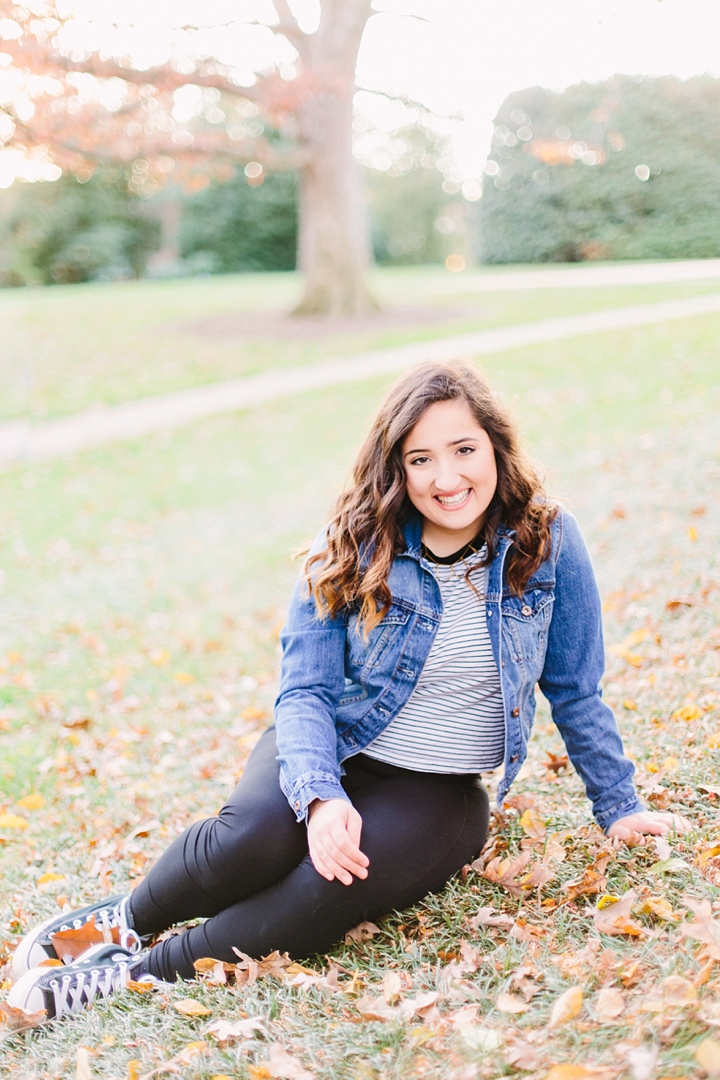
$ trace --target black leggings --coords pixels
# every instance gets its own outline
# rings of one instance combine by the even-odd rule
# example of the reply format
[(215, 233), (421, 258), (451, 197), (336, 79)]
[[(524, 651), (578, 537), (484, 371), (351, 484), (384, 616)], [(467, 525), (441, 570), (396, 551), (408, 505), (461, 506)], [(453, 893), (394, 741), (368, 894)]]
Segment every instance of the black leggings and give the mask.
[(237, 960), (233, 947), (257, 959), (277, 950), (298, 958), (325, 952), (358, 923), (413, 904), (430, 892), (440, 891), (451, 876), (480, 852), (487, 835), (489, 811), (487, 794), (475, 776), (419, 773), (382, 763), (360, 754), (346, 761), (343, 785), (362, 818), (361, 848), (370, 860), (366, 880), (354, 879), (350, 886), (323, 878), (314, 868), (308, 853), (306, 825), (297, 822), (280, 788), (275, 736), (272, 727), (262, 735), (232, 796), (216, 817), (195, 823), (174, 841), (131, 895), (130, 908), (135, 929), (141, 936), (159, 933), (177, 923), (200, 918), (208, 920), (153, 947), (146, 965), (150, 974), (168, 981), (194, 978), (193, 961), (207, 956), (230, 962)]

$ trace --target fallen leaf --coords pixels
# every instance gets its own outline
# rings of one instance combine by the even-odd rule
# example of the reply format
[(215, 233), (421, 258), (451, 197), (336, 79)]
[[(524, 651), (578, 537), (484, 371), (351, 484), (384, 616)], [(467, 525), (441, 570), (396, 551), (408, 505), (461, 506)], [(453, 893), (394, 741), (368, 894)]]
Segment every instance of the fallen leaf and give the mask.
[(710, 859), (720, 855), (720, 844), (715, 844), (701, 851), (697, 857), (698, 863), (702, 865)]
[(36, 884), (39, 886), (52, 882), (65, 880), (65, 875), (50, 872), (46, 872), (37, 879)]
[(374, 922), (364, 921), (357, 926), (346, 933), (344, 939), (345, 943), (349, 944), (354, 942), (361, 943), (370, 939), (376, 934), (381, 932), (379, 927)]
[(24, 810), (32, 811), (42, 809), (45, 805), (45, 799), (40, 793), (31, 793), (17, 801), (17, 806)]
[(671, 719), (689, 722), (702, 718), (703, 714), (703, 710), (699, 707), (695, 705), (685, 705), (671, 714)]
[(373, 1020), (384, 1021), (396, 1018), (399, 1014), (398, 1008), (389, 1005), (382, 996), (374, 996), (369, 994), (365, 994), (356, 1001), (355, 1006), (358, 1012), (367, 1020)]
[(212, 1014), (212, 1010), (191, 997), (172, 1002), (174, 1009), (183, 1015), (190, 1017), (194, 1017), (207, 1016)]
[(505, 913), (494, 914), (495, 910), (493, 906), (486, 906), (479, 909), (476, 914), (471, 920), (472, 925), (476, 928), (484, 926), (499, 927), (510, 929), (514, 924), (514, 919)]
[(621, 1015), (625, 1007), (625, 996), (622, 991), (616, 989), (611, 987), (605, 987), (600, 990), (594, 1003), (593, 1010), (594, 1017), (598, 1023), (606, 1023), (614, 1020)]
[(269, 1062), (263, 1063), (270, 1076), (276, 1078), (283, 1078), (283, 1080), (315, 1080), (314, 1074), (304, 1069), (302, 1065), (286, 1051), (280, 1043), (270, 1045), (269, 1054)]
[(79, 958), (91, 945), (103, 942), (109, 943), (120, 944), (120, 931), (118, 927), (108, 928), (98, 928), (95, 923), (94, 916), (80, 927), (61, 931), (51, 935), (51, 941), (56, 954), (64, 963)]
[(2, 813), (0, 816), (0, 829), (7, 829), (24, 830), (29, 827), (29, 823), (23, 818), (17, 815), (9, 813)]
[(561, 770), (569, 768), (569, 758), (567, 754), (557, 755), (547, 750), (547, 759), (542, 762), (545, 769), (557, 775)]
[(493, 1029), (490, 1029), (467, 1025), (460, 1029), (461, 1036), (465, 1043), (473, 1050), (493, 1051), (499, 1048), (502, 1040), (499, 1032)]
[(692, 597), (682, 596), (667, 601), (665, 605), (665, 609), (670, 612), (676, 611), (683, 607), (691, 608), (694, 605), (694, 601)]
[(525, 868), (532, 857), (532, 853), (528, 850), (524, 850), (514, 857), (502, 858), (498, 856), (491, 861), (482, 872), (483, 877), (495, 884), (499, 884), (516, 897), (520, 898), (523, 894), (523, 888), (516, 879)]
[(210, 1025), (206, 1030), (206, 1034), (216, 1039), (218, 1043), (223, 1044), (239, 1039), (248, 1039), (253, 1037), (255, 1032), (265, 1032), (263, 1021), (258, 1017), (242, 1019), (235, 1022), (219, 1020)]
[(508, 992), (501, 992), (498, 996), (496, 1002), (496, 1007), (501, 1011), (510, 1014), (518, 1015), (523, 1013), (527, 1010), (529, 1006), (522, 998)]
[(633, 1047), (628, 1051), (626, 1056), (632, 1080), (654, 1080), (656, 1067), (659, 1056), (659, 1045), (639, 1046)]
[(584, 872), (582, 878), (568, 882), (563, 886), (563, 890), (566, 894), (560, 903), (568, 903), (583, 895), (594, 895), (602, 892), (607, 886), (607, 876), (601, 873), (589, 866)]
[(679, 925), (678, 930), (680, 935), (702, 942), (704, 947), (698, 955), (701, 960), (707, 959), (720, 960), (720, 924), (712, 918), (712, 910), (709, 900), (704, 900), (699, 904), (686, 897), (683, 902), (696, 916), (695, 920)]
[(593, 918), (596, 929), (602, 933), (610, 935), (626, 935), (641, 938), (646, 936), (643, 928), (639, 922), (631, 917), (632, 908), (636, 898), (636, 892), (630, 890), (613, 902), (612, 898), (607, 898), (610, 902), (603, 903), (604, 897), (593, 912)]
[(46, 1018), (46, 1010), (42, 1010), (35, 1012), (29, 1012), (3, 1003), (0, 1007), (0, 1021), (12, 1031), (21, 1031), (33, 1028), (38, 1026), (44, 1022)]
[(636, 906), (635, 910), (642, 914), (651, 914), (665, 922), (680, 922), (680, 915), (672, 910), (672, 906), (666, 898), (662, 897), (653, 897), (651, 896), (643, 900), (642, 904)]
[(697, 1000), (697, 990), (691, 981), (679, 976), (668, 976), (644, 998), (641, 1007), (641, 1011), (648, 1012), (665, 1012), (666, 1009), (674, 1007), (684, 1007), (694, 1004)]
[(399, 974), (393, 971), (389, 971), (385, 973), (383, 980), (383, 996), (388, 1005), (393, 1005), (400, 995), (402, 990), (403, 984)]
[(517, 1070), (529, 1071), (538, 1069), (540, 1065), (540, 1059), (537, 1049), (529, 1043), (524, 1041), (519, 1041), (507, 1050), (505, 1058), (507, 1064), (513, 1067)]
[(76, 1050), (76, 1065), (75, 1076), (76, 1080), (92, 1080), (92, 1072), (91, 1070), (88, 1049), (83, 1046), (78, 1046)]
[(700, 1042), (695, 1051), (696, 1060), (710, 1077), (720, 1076), (720, 1043), (710, 1038), (705, 1038)]
[(545, 1076), (545, 1080), (614, 1080), (618, 1075), (619, 1069), (596, 1067), (589, 1067), (571, 1064), (554, 1065)]
[(525, 834), (534, 839), (544, 839), (546, 832), (546, 824), (540, 815), (534, 808), (530, 807), (521, 815), (520, 824)]
[[(194, 1057), (205, 1051), (208, 1045), (206, 1041), (196, 1041), (189, 1044), (181, 1051), (173, 1057), (142, 1076), (138, 1080), (151, 1080), (151, 1078), (166, 1072), (173, 1073), (180, 1073), (181, 1067), (190, 1063)], [(137, 1062), (128, 1062), (128, 1069), (129, 1077), (131, 1076), (130, 1065), (134, 1063), (135, 1067), (132, 1073), (132, 1077), (137, 1077)]]
[(581, 986), (577, 985), (567, 990), (554, 1002), (549, 1023), (549, 1029), (551, 1030), (576, 1017), (582, 1008), (583, 998), (583, 992)]
[(413, 998), (409, 998), (402, 1002), (400, 1006), (400, 1013), (405, 1019), (409, 1019), (415, 1015), (421, 1016), (425, 1013), (436, 1003), (440, 996), (437, 991), (427, 991), (429, 992), (419, 993)]

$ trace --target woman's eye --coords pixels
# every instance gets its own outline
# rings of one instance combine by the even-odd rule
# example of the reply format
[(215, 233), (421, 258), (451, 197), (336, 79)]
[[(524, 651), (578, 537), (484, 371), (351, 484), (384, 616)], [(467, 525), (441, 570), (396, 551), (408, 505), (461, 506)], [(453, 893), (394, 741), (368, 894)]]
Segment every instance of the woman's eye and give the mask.
[(419, 465), (423, 464), (430, 459), (426, 456), (420, 456), (411, 460), (411, 465)]
[(458, 448), (458, 453), (464, 455), (469, 454), (473, 452), (475, 448), (470, 446), (465, 446)]

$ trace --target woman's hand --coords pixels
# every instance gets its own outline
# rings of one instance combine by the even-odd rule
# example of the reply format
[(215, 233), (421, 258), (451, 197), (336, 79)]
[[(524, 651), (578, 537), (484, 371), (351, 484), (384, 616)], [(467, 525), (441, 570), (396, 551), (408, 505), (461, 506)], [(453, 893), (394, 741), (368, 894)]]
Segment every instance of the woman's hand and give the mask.
[(618, 819), (609, 829), (607, 835), (621, 839), (631, 838), (633, 834), (667, 835), (672, 832), (679, 834), (687, 833), (692, 827), (691, 822), (680, 815), (656, 811), (643, 811)]
[(361, 852), (359, 847), (362, 825), (362, 819), (351, 803), (342, 799), (316, 800), (309, 807), (308, 840), (311, 859), (317, 872), (331, 882), (335, 877), (345, 885), (351, 885), (354, 875), (363, 879), (367, 877), (368, 858)]

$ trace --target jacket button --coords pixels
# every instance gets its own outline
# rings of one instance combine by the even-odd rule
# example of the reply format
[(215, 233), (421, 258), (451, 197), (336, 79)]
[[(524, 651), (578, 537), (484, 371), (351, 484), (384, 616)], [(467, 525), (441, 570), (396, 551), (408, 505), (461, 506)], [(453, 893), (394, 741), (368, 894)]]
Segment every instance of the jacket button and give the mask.
[(519, 707), (515, 707), (512, 711), (512, 715), (513, 717), (517, 717), (520, 715), (520, 711)]
[(518, 759), (519, 755), (517, 754), (518, 753), (514, 754), (510, 757), (510, 761), (511, 763), (515, 763)]
[(522, 615), (526, 617), (532, 615), (532, 608), (527, 605), (523, 605), (521, 609)]

